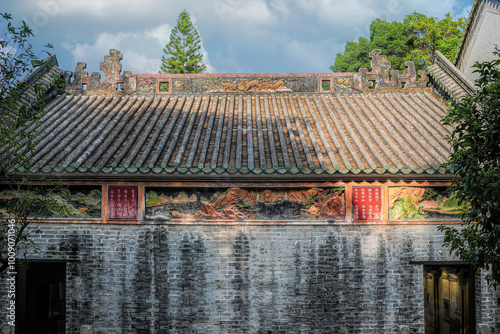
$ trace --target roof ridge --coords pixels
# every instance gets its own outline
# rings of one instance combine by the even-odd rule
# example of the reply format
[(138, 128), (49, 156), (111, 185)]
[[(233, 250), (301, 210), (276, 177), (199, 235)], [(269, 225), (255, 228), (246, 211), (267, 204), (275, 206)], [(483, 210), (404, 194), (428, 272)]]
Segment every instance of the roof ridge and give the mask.
[(217, 73), (181, 74), (133, 74), (129, 71), (125, 71), (121, 74), (121, 60), (123, 56), (119, 50), (111, 49), (109, 53), (100, 64), (100, 68), (105, 74), (102, 82), (100, 72), (94, 72), (90, 75), (83, 70), (88, 66), (83, 62), (78, 62), (74, 72), (64, 71), (64, 77), (67, 91), (88, 94), (140, 95), (151, 96), (159, 95), (228, 94), (235, 94), (256, 93), (267, 94), (296, 92), (305, 93), (332, 93), (341, 94), (360, 93), (370, 88), (381, 89), (406, 89), (425, 88), (427, 83), (427, 75), (425, 71), (416, 71), (414, 63), (410, 61), (404, 62), (407, 68), (401, 73), (397, 70), (391, 69), (391, 62), (387, 60), (387, 56), (381, 54), (381, 49), (374, 49), (369, 53), (371, 69), (361, 68), (358, 72), (346, 73), (234, 73), (221, 74)]
[[(19, 92), (20, 100), (20, 105), (29, 105), (37, 100), (40, 93), (48, 95), (43, 98), (47, 101), (54, 97), (57, 91), (54, 87), (56, 86), (56, 78), (61, 76), (62, 70), (59, 66), (55, 54), (50, 54), (36, 66), (25, 76), (18, 82), (21, 84)], [(37, 90), (37, 87), (42, 87), (43, 89), (41, 92)]]
[[(54, 52), (46, 57), (43, 61), (41, 61), (39, 65), (35, 67), (24, 77), (21, 80), (22, 83), (25, 83), (29, 86), (36, 81), (40, 80), (44, 75), (51, 70), (47, 71), (48, 68), (52, 69), (54, 67), (58, 67), (58, 62)], [(62, 71), (63, 70), (59, 68)]]
[[(436, 50), (435, 53), (434, 64), (428, 68), (428, 73), (438, 84), (442, 88), (456, 101), (460, 100), (463, 96), (472, 94), (475, 90), (474, 84), (461, 72), (459, 71), (457, 67), (450, 62), (440, 51)], [(453, 86), (454, 83), (457, 86)]]

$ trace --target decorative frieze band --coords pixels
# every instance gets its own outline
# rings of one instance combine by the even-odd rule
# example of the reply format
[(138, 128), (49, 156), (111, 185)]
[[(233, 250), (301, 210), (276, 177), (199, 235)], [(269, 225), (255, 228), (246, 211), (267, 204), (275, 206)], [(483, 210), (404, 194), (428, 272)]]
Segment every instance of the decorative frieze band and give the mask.
[(100, 68), (105, 74), (102, 82), (100, 72), (93, 72), (90, 76), (85, 70), (87, 64), (83, 62), (78, 62), (74, 72), (68, 71), (63, 72), (66, 85), (66, 90), (82, 92), (86, 91), (99, 92), (119, 92), (118, 94), (209, 94), (286, 93), (296, 92), (307, 93), (325, 93), (346, 94), (359, 93), (367, 89), (380, 89), (425, 88), (428, 80), (425, 70), (416, 72), (414, 62), (404, 62), (407, 67), (401, 74), (398, 70), (391, 70), (391, 64), (385, 55), (380, 55), (381, 51), (377, 49), (370, 52), (371, 62), (371, 72), (364, 67), (357, 73), (326, 73), (260, 74), (149, 74), (132, 75), (129, 70), (120, 74), (122, 67), (120, 62), (123, 56), (120, 51), (112, 49), (100, 64)]

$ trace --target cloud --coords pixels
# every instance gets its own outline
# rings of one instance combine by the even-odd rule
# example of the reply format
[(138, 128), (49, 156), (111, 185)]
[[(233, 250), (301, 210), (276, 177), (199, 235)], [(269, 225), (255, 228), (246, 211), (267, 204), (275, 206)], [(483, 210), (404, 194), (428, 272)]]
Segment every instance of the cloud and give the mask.
[(202, 42), (202, 46), (200, 50), (203, 58), (202, 57), (202, 62), (205, 64), (206, 68), (204, 72), (209, 73), (217, 73), (217, 70), (212, 66), (209, 58), (208, 53), (204, 47)]
[(347, 41), (357, 40), (361, 36), (368, 37), (370, 22), (377, 18), (392, 21), (399, 21), (415, 10), (426, 15), (441, 17), (447, 12), (451, 12), (452, 16), (466, 15), (473, 0), (341, 0), (161, 0), (18, 0), (5, 2), (3, 10), (20, 19), (25, 19), (37, 29), (37, 40), (53, 43), (60, 65), (66, 69), (74, 68), (77, 61), (85, 61), (95, 72), (110, 48), (117, 48), (124, 53), (123, 68), (137, 73), (144, 72), (156, 73), (163, 48), (168, 42), (171, 28), (175, 25), (180, 10), (187, 9), (200, 34), (203, 42), (202, 52), (208, 72), (298, 72), (327, 71), (337, 53), (342, 52)]
[(169, 41), (172, 28), (169, 24), (162, 24), (158, 26), (145, 31), (145, 37), (149, 39), (156, 40), (160, 46), (164, 47)]
[(302, 68), (307, 66), (311, 72), (329, 72), (329, 65), (333, 65), (335, 52), (334, 51), (337, 45), (332, 39), (326, 39), (317, 41), (304, 42), (293, 40), (284, 47), (284, 52), (287, 58), (288, 58), (294, 63), (298, 64)]
[(467, 19), (472, 8), (472, 5), (467, 5), (469, 6), (464, 7), (462, 11), (460, 13), (455, 16), (455, 18), (459, 18), (461, 17)]
[(269, 5), (271, 11), (274, 12), (275, 17), (279, 19), (288, 19), (292, 13), (288, 4), (288, 0), (270, 0)]
[(220, 20), (225, 20), (236, 23), (239, 25), (248, 25), (257, 24), (257, 25), (273, 23), (273, 16), (269, 10), (267, 3), (263, 0), (213, 0), (213, 6)]
[(134, 0), (108, 0), (104, 1), (100, 0), (87, 0), (83, 1), (67, 0), (38, 0), (37, 4), (39, 8), (50, 8), (51, 11), (63, 15), (71, 15), (76, 14), (84, 16), (89, 15), (95, 17), (107, 17), (121, 12), (136, 13), (143, 11), (153, 5), (157, 1), (147, 0), (136, 1)]
[[(122, 70), (129, 70), (137, 74), (158, 73), (161, 65), (161, 58), (163, 54), (163, 48), (169, 42), (171, 28), (167, 23), (139, 32), (100, 33), (97, 36), (94, 43), (82, 43), (71, 41), (66, 41), (62, 43), (63, 47), (71, 52), (75, 63), (81, 61), (86, 62), (88, 66), (87, 72), (97, 71), (99, 64), (108, 53), (110, 49), (118, 49), (123, 53)], [(207, 72), (215, 72), (215, 70), (210, 64), (208, 57), (208, 53), (202, 45), (202, 53), (204, 57), (204, 61), (207, 66)]]
[(212, 73), (239, 73), (260, 72), (254, 68), (249, 68), (248, 65), (243, 62), (242, 65), (242, 59), (237, 59), (233, 57), (224, 55), (223, 54), (219, 54), (214, 58), (214, 62), (218, 65), (217, 66), (218, 71)]

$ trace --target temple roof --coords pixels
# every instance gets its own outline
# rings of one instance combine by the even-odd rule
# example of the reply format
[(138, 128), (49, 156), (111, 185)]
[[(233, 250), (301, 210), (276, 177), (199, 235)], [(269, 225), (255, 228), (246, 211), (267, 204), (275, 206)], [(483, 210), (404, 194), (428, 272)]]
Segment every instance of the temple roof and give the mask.
[(75, 72), (65, 72), (66, 88), (48, 105), (43, 125), (43, 134), (36, 138), (37, 150), (30, 155), (32, 162), (28, 170), (21, 167), (10, 172), (51, 174), (68, 178), (105, 178), (169, 180), (210, 178), (272, 180), (276, 178), (309, 179), (313, 176), (325, 180), (357, 176), (368, 178), (390, 177), (396, 175), (418, 176), (443, 175), (446, 171), (440, 167), (449, 157), (449, 146), (443, 138), (451, 133), (451, 128), (439, 122), (446, 112), (446, 105), (442, 99), (426, 87), (427, 79), (425, 72), (416, 73), (412, 63), (408, 62), (405, 72), (390, 71), (390, 62), (376, 50), (371, 53), (373, 70), (362, 69), (357, 73), (137, 75), (121, 71), (120, 52), (112, 49), (100, 67), (106, 75), (101, 83), (99, 73), (88, 74), (84, 72), (85, 64), (79, 63)]
[(434, 62), (428, 69), (428, 73), (438, 86), (448, 94), (450, 98), (457, 102), (463, 98), (464, 96), (472, 94), (475, 89), (474, 84), (447, 59), (439, 50), (435, 52)]
[(57, 89), (55, 89), (55, 81), (59, 80), (63, 72), (63, 70), (58, 66), (57, 57), (53, 54), (48, 56), (42, 61), (40, 65), (35, 68), (25, 77), (21, 80), (23, 89), (23, 90), (19, 95), (22, 99), (21, 103), (28, 104), (32, 103), (37, 99), (38, 95), (37, 91), (44, 93), (46, 99), (54, 98), (57, 94)]

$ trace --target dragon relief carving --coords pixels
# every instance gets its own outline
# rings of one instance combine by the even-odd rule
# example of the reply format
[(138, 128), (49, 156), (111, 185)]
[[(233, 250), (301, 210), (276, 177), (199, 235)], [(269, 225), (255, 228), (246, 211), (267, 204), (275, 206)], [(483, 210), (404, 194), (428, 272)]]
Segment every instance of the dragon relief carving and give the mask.
[(202, 80), (195, 80), (196, 83), (210, 87), (209, 93), (242, 92), (291, 92), (292, 90), (284, 85), (286, 80), (295, 80), (292, 78), (269, 78), (265, 79), (259, 78), (251, 80), (247, 79), (240, 79), (235, 83), (217, 78)]
[(361, 77), (361, 87), (382, 88), (404, 88), (426, 87), (428, 80), (426, 71), (420, 70), (418, 72), (419, 80), (417, 80), (417, 74), (414, 63), (410, 61), (405, 62), (406, 69), (401, 73), (397, 70), (391, 70), (391, 63), (385, 55), (380, 55), (381, 51), (380, 49), (374, 49), (369, 54), (371, 61), (371, 66), (372, 70), (369, 72), (366, 68), (362, 68), (358, 71)]
[(124, 55), (119, 51), (115, 49), (111, 49), (108, 55), (104, 57), (104, 61), (100, 63), (99, 69), (104, 72), (104, 82), (100, 81), (101, 76), (99, 72), (94, 72), (89, 76), (85, 69), (87, 64), (83, 62), (78, 62), (74, 72), (69, 71), (65, 71), (63, 75), (66, 84), (66, 88), (78, 90), (100, 90), (115, 91), (119, 90), (118, 87), (120, 85), (121, 90), (129, 92), (136, 90), (136, 79), (130, 71), (124, 71), (122, 75), (120, 74), (122, 67), (120, 62)]

